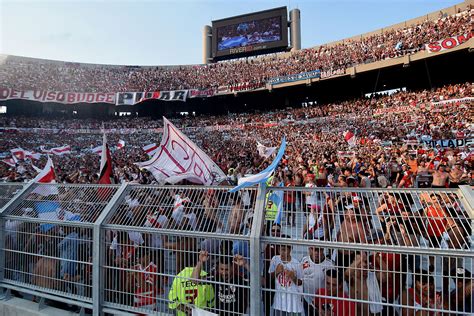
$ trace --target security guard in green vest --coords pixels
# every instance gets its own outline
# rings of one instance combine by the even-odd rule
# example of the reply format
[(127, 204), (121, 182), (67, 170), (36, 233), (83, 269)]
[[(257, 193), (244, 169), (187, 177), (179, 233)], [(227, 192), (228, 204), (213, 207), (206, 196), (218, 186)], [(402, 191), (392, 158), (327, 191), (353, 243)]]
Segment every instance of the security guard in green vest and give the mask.
[[(266, 233), (268, 235), (270, 235), (270, 230), (274, 221), (275, 221), (277, 216), (278, 210), (278, 204), (273, 201), (272, 198), (274, 196), (274, 192), (270, 190), (266, 195), (265, 203), (265, 207)], [(276, 187), (278, 184), (278, 178), (274, 176), (272, 176), (266, 182), (267, 186), (272, 186)]]

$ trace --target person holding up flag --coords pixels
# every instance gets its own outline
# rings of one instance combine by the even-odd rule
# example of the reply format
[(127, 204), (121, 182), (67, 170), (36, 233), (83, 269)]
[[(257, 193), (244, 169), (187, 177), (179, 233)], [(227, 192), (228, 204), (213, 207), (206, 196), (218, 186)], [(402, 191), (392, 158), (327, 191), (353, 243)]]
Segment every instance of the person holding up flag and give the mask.
[[(284, 136), (278, 153), (273, 161), (266, 169), (255, 175), (240, 178), (236, 187), (232, 188), (229, 192), (232, 193), (244, 188), (257, 184), (261, 184), (265, 186), (269, 185), (275, 186), (279, 184), (282, 185), (282, 181), (273, 175), (275, 170), (283, 156), (286, 146), (286, 140)], [(283, 200), (284, 190), (274, 192), (268, 192), (265, 198), (265, 211), (266, 227), (265, 229), (266, 235), (270, 235), (270, 231), (273, 223), (279, 224), (281, 221), (283, 209)]]

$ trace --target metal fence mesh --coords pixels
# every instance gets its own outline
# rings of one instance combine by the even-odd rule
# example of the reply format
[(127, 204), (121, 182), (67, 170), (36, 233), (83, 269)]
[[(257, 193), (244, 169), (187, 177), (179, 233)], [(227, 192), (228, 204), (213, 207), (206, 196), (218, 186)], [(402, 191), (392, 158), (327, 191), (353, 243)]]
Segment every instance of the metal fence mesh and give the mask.
[[(40, 185), (34, 184), (4, 210), (0, 219), (0, 286), (21, 290), (27, 288), (36, 300), (46, 293), (70, 299), (70, 304), (86, 303), (94, 306), (94, 312), (103, 310), (128, 312), (133, 314), (190, 315), (199, 308), (217, 315), (391, 315), (471, 315), (473, 311), (473, 225), (472, 198), (460, 189), (400, 190), (271, 187), (228, 193), (229, 188), (193, 186), (150, 186)], [(14, 188), (0, 187), (5, 197), (14, 196)]]
[(299, 189), (271, 188), (266, 192), (264, 235), (261, 240), (264, 279), (262, 295), (265, 315), (277, 315), (287, 313), (299, 313), (311, 315), (441, 315), (446, 312), (464, 314), (473, 312), (472, 290), (473, 280), (471, 273), (473, 269), (472, 232), (473, 218), (462, 197), (457, 190), (375, 190), (304, 188)]
[(180, 188), (132, 187), (104, 226), (106, 257), (106, 264), (104, 268), (105, 282), (105, 305), (117, 308), (144, 313), (158, 312), (188, 315), (193, 307), (205, 308), (222, 315), (241, 315), (247, 311), (249, 296), (248, 266), (250, 262), (249, 257), (249, 242), (248, 238), (256, 195), (256, 189), (230, 194), (226, 188), (184, 187)]
[[(92, 246), (93, 224), (108, 203), (113, 194), (117, 190), (117, 186), (104, 187), (85, 185), (54, 185), (39, 184), (31, 186), (20, 201), (5, 211), (3, 216), (0, 220), (4, 231), (3, 260), (2, 264), (4, 268), (3, 281), (8, 283), (32, 288), (48, 293), (90, 302), (92, 298), (92, 261), (93, 251)], [(32, 300), (39, 300), (35, 295)]]
[(104, 187), (89, 185), (63, 185), (41, 184), (36, 184), (30, 188), (27, 195), (14, 207), (5, 211), (4, 215), (10, 218), (24, 219), (36, 219), (37, 221), (60, 222), (77, 222), (82, 224), (86, 223), (91, 224), (95, 222), (118, 188), (118, 186), (112, 186)]
[(0, 209), (4, 207), (24, 186), (23, 184), (0, 183)]

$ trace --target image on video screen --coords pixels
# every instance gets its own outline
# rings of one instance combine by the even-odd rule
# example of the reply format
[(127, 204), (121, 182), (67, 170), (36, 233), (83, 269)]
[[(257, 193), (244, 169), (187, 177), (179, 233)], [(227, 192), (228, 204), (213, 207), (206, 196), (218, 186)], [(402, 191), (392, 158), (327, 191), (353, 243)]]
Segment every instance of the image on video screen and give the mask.
[(248, 46), (268, 42), (281, 41), (281, 17), (274, 17), (249, 21), (224, 26), (217, 28), (217, 35), (218, 51), (220, 51), (237, 47)]

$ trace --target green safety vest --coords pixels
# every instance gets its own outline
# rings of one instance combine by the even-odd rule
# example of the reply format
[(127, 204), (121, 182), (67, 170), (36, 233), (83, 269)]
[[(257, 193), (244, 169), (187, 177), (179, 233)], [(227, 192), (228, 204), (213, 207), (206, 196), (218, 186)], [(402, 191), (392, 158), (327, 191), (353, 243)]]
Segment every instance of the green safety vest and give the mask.
[[(169, 304), (169, 308), (174, 310), (181, 304), (191, 306), (189, 307), (195, 306), (199, 308), (203, 308), (214, 307), (215, 301), (214, 303), (215, 298), (214, 289), (212, 285), (204, 283), (195, 284), (191, 279), (190, 281), (194, 267), (185, 267), (174, 279), (168, 297), (170, 301)], [(185, 312), (177, 311), (177, 316), (185, 316)], [(207, 275), (206, 271), (201, 271), (201, 278)]]
[(278, 209), (278, 205), (272, 201), (271, 196), (275, 193), (271, 192), (268, 192), (266, 195), (265, 214), (265, 219), (268, 221), (275, 221), (277, 215)]

